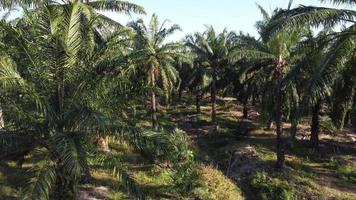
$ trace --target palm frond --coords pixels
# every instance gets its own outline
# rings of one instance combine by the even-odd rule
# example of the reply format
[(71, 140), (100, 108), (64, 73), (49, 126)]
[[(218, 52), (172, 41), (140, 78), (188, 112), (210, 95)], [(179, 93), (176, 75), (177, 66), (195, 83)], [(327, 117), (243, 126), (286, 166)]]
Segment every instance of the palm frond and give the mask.
[(235, 51), (231, 54), (230, 59), (231, 60), (234, 62), (243, 58), (250, 59), (250, 60), (267, 59), (274, 59), (275, 57), (276, 56), (268, 52), (266, 52), (250, 49), (240, 49)]
[(48, 161), (48, 162), (40, 164), (40, 165), (36, 170), (36, 175), (33, 179), (33, 180), (29, 182), (28, 186), (26, 187), (24, 191), (23, 198), (25, 200), (31, 200), (35, 199), (42, 200), (49, 200), (50, 198), (51, 191), (54, 187), (56, 180), (56, 171), (55, 166)]
[(23, 6), (36, 7), (40, 7), (48, 4), (54, 1), (50, 0), (1, 0), (0, 2), (0, 6), (4, 8), (14, 8), (18, 6)]
[(62, 165), (66, 177), (70, 177), (73, 180), (79, 180), (83, 171), (81, 163), (80, 155), (78, 151), (77, 147), (72, 135), (68, 134), (59, 134), (54, 140), (54, 146), (56, 154), (58, 154), (61, 162), (60, 164)]
[(256, 3), (256, 5), (260, 11), (264, 19), (265, 20), (269, 20), (270, 18), (270, 16), (266, 10), (260, 5)]
[(339, 24), (350, 22), (356, 22), (356, 11), (352, 10), (345, 9), (329, 8), (324, 7), (302, 6), (298, 7), (290, 10), (282, 11), (278, 14), (273, 17), (274, 20), (266, 26), (264, 32), (271, 34), (283, 29), (288, 30), (292, 29), (296, 27), (310, 27), (308, 26), (317, 27), (323, 26), (326, 27), (334, 27)]
[(98, 1), (93, 1), (85, 3), (86, 4), (98, 10), (103, 11), (111, 11), (120, 12), (128, 14), (132, 13), (131, 12), (139, 14), (146, 14), (144, 8), (140, 6), (126, 1), (114, 0), (96, 0)]
[(26, 154), (37, 146), (39, 145), (39, 140), (36, 141), (32, 138), (35, 138), (33, 132), (27, 131), (0, 131), (0, 148), (1, 152), (0, 155), (0, 159), (13, 158), (21, 157), (22, 156)]
[(11, 87), (18, 86), (22, 87), (25, 83), (25, 80), (21, 77), (16, 68), (16, 65), (11, 58), (3, 56), (4, 57), (0, 58), (0, 82), (1, 86), (3, 89)]
[(94, 157), (93, 162), (92, 164), (95, 165), (104, 166), (110, 169), (111, 169), (113, 175), (117, 178), (124, 184), (130, 195), (131, 196), (135, 198), (135, 199), (142, 200), (146, 199), (146, 195), (147, 196), (144, 192), (139, 186), (135, 179), (129, 174), (127, 169), (122, 165), (122, 161), (119, 158), (112, 155), (105, 155), (99, 154)]
[(347, 62), (347, 58), (351, 57), (355, 47), (353, 37), (343, 37), (345, 38), (340, 38), (336, 41), (333, 44), (325, 55), (315, 72), (311, 79), (311, 82), (309, 86), (305, 102), (310, 102), (313, 106), (318, 100), (323, 99), (331, 94), (331, 87), (333, 82), (337, 76), (338, 72), (344, 67), (346, 62)]
[(352, 6), (352, 5), (356, 4), (356, 1), (354, 0), (318, 0), (321, 2), (326, 3), (324, 2), (329, 2), (335, 5), (340, 5), (344, 4)]
[(82, 43), (81, 44), (82, 39), (81, 28), (81, 14), (82, 8), (79, 3), (80, 2), (76, 1), (67, 9), (66, 10), (65, 25), (66, 34), (65, 36), (66, 52), (67, 50), (66, 66), (68, 67), (72, 67), (75, 63), (77, 60), (77, 55)]

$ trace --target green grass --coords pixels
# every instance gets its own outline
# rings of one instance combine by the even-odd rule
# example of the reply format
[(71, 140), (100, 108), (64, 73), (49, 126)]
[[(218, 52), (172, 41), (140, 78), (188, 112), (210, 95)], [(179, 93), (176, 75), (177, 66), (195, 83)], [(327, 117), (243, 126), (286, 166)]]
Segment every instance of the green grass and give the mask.
[(356, 184), (356, 166), (350, 163), (347, 163), (339, 161), (332, 157), (330, 160), (330, 161), (327, 166), (335, 170), (336, 170), (337, 176), (343, 180), (348, 182), (352, 184)]
[(243, 200), (242, 191), (241, 193), (240, 189), (219, 170), (213, 167), (209, 166), (200, 166), (199, 171), (201, 177), (200, 181), (201, 183), (200, 187), (195, 188), (193, 192), (199, 199), (210, 200), (222, 200), (220, 199), (229, 200)]

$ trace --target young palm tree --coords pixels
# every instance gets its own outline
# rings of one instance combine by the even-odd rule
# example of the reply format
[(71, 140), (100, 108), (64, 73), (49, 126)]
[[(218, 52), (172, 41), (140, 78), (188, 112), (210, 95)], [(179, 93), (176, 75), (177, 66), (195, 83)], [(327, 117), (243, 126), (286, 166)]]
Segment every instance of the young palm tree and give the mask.
[(200, 63), (207, 68), (212, 79), (211, 84), (211, 103), (212, 109), (211, 118), (212, 122), (216, 123), (216, 91), (217, 93), (216, 83), (218, 79), (219, 71), (225, 67), (229, 66), (229, 58), (232, 51), (235, 47), (233, 43), (236, 35), (234, 32), (229, 32), (226, 30), (219, 34), (218, 35), (212, 27), (208, 27), (206, 31), (202, 34), (198, 33), (191, 35), (186, 38), (186, 43), (198, 56)]
[[(9, 121), (0, 137), (1, 159), (8, 156), (24, 154), (38, 147), (42, 149), (44, 157), (40, 165), (35, 165), (36, 177), (25, 192), (24, 199), (50, 199), (54, 195), (59, 199), (70, 199), (74, 194), (73, 188), (85, 174), (85, 179), (90, 179), (90, 173), (86, 158), (86, 151), (83, 143), (85, 138), (89, 139), (100, 134), (120, 132), (124, 131), (122, 135), (131, 131), (125, 126), (115, 122), (102, 112), (102, 106), (92, 98), (101, 93), (99, 84), (106, 71), (110, 66), (105, 65), (106, 69), (102, 70), (103, 64), (109, 43), (99, 45), (100, 36), (94, 27), (95, 21), (86, 17), (82, 12), (82, 2), (74, 1), (65, 6), (54, 7), (50, 6), (41, 7), (31, 11), (25, 11), (25, 15), (16, 23), (0, 22), (1, 35), (0, 46), (0, 70), (1, 104)], [(124, 174), (125, 182), (132, 185), (133, 180)], [(92, 39), (85, 37), (89, 35), (93, 36)]]
[[(332, 103), (331, 118), (335, 126), (339, 129), (343, 129), (344, 125), (349, 124), (347, 114), (352, 110), (353, 98), (355, 92), (354, 81), (356, 80), (356, 76), (355, 65), (349, 62), (344, 65), (346, 65), (341, 72), (339, 77), (335, 81), (335, 86), (333, 92), (332, 99)], [(354, 60), (353, 62), (355, 62), (355, 58)]]
[(158, 18), (155, 14), (153, 14), (149, 25), (147, 28), (142, 19), (128, 24), (136, 33), (135, 38), (134, 51), (132, 57), (136, 62), (139, 69), (145, 73), (150, 90), (150, 94), (152, 118), (152, 126), (154, 130), (158, 131), (159, 125), (157, 115), (157, 106), (156, 93), (161, 89), (161, 91), (165, 96), (168, 100), (169, 95), (175, 87), (179, 80), (179, 74), (173, 65), (175, 61), (174, 58), (178, 57), (181, 55), (179, 51), (182, 45), (178, 43), (166, 42), (167, 38), (181, 28), (177, 25), (174, 25), (168, 28), (165, 28), (165, 24), (169, 21), (165, 20), (162, 24), (159, 23)]
[(175, 67), (179, 73), (179, 78), (180, 76), (181, 81), (179, 85), (178, 92), (178, 101), (181, 101), (184, 90), (189, 89), (190, 83), (191, 78), (192, 80), (192, 75), (194, 67), (194, 60), (195, 60), (193, 52), (192, 54), (187, 47), (183, 47), (185, 48), (182, 51), (182, 53), (186, 56), (182, 57), (179, 57), (175, 59)]
[(200, 63), (200, 61), (196, 60), (193, 64), (193, 68), (191, 72), (189, 81), (188, 85), (190, 91), (195, 95), (196, 113), (199, 114), (201, 113), (200, 102), (204, 95), (208, 92), (212, 82), (212, 79), (207, 68), (204, 64)]

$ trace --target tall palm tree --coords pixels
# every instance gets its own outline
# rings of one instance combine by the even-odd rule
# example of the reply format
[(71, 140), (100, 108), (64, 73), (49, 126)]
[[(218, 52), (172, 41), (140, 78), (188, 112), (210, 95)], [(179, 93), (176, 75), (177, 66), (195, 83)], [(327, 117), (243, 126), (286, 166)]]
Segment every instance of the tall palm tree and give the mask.
[[(145, 25), (142, 19), (128, 24), (135, 32), (135, 49), (131, 58), (136, 61), (138, 67), (142, 67), (141, 70), (145, 73), (150, 90), (151, 107), (152, 117), (152, 128), (157, 131), (159, 127), (157, 112), (156, 92), (160, 89), (168, 100), (169, 95), (175, 87), (179, 80), (179, 74), (173, 65), (175, 61), (174, 58), (181, 56), (179, 50), (182, 44), (170, 42), (166, 42), (167, 38), (179, 30), (181, 30), (179, 26), (175, 24), (167, 28), (165, 26), (168, 21), (167, 19), (160, 25), (157, 15), (153, 14), (149, 26)], [(158, 87), (160, 84), (161, 88)]]
[[(297, 27), (315, 27), (334, 28), (339, 25), (344, 25), (346, 26), (339, 31), (334, 31), (323, 37), (329, 45), (327, 55), (319, 68), (324, 69), (316, 82), (318, 82), (313, 89), (315, 95), (315, 99), (321, 99), (328, 95), (325, 91), (329, 92), (331, 90), (324, 90), (327, 88), (336, 80), (338, 76), (348, 65), (347, 63), (350, 63), (354, 61), (356, 26), (356, 11), (351, 9), (329, 8), (325, 7), (305, 6), (302, 5), (296, 8), (280, 12), (275, 21), (267, 26), (265, 30), (266, 35), (279, 31), (286, 30)], [(337, 101), (337, 107), (334, 107), (332, 117), (333, 121), (338, 128), (342, 128), (346, 114), (348, 111), (348, 106), (350, 103), (352, 95), (352, 90), (345, 88), (347, 92), (343, 96), (348, 98), (335, 99)], [(323, 2), (330, 2), (336, 5), (356, 6), (356, 2), (352, 0), (320, 0)]]
[(285, 164), (285, 151), (286, 139), (283, 135), (283, 111), (285, 96), (286, 93), (284, 80), (288, 72), (291, 68), (291, 58), (293, 54), (293, 50), (298, 42), (301, 41), (304, 32), (297, 29), (284, 32), (279, 32), (269, 35), (265, 33), (265, 28), (269, 26), (270, 23), (273, 23), (275, 18), (282, 11), (277, 9), (271, 16), (261, 7), (259, 6), (264, 16), (264, 20), (257, 23), (257, 25), (261, 38), (262, 42), (251, 39), (246, 40), (240, 49), (235, 51), (234, 57), (239, 58), (243, 57), (249, 59), (258, 59), (269, 60), (269, 63), (273, 63), (272, 66), (271, 71), (274, 95), (274, 102), (275, 106), (274, 113), (274, 118), (276, 123), (277, 141), (277, 160), (276, 167), (281, 170)]
[(234, 45), (234, 41), (236, 34), (233, 32), (229, 32), (226, 30), (219, 34), (217, 34), (213, 27), (209, 26), (203, 34), (199, 33), (192, 35), (187, 36), (186, 40), (186, 44), (197, 54), (200, 61), (208, 70), (212, 80), (211, 83), (211, 103), (212, 109), (211, 118), (212, 122), (216, 123), (216, 91), (217, 93), (216, 83), (219, 77), (219, 71), (225, 67), (230, 64), (229, 61), (230, 55), (232, 51), (235, 47)]
[[(317, 36), (313, 36), (311, 32), (302, 46), (301, 51), (299, 54), (300, 59), (297, 64), (300, 66), (301, 72), (297, 72), (305, 77), (302, 100), (302, 105), (299, 112), (301, 114), (311, 109), (312, 113), (311, 128), (311, 132), (310, 143), (313, 148), (318, 148), (319, 142), (319, 129), (320, 113), (324, 102), (326, 97), (330, 96), (332, 91), (332, 86), (331, 82), (327, 83), (328, 82), (320, 83), (321, 77), (328, 76), (328, 70), (324, 63), (326, 59), (330, 58), (331, 55), (327, 53), (328, 49), (330, 45), (323, 38), (328, 35), (329, 30), (326, 30), (321, 32)], [(317, 88), (323, 85), (323, 93), (321, 94), (319, 93), (320, 89)]]
[(211, 85), (212, 81), (211, 75), (209, 74), (209, 70), (206, 69), (208, 68), (198, 60), (195, 60), (193, 64), (193, 68), (191, 72), (189, 81), (188, 86), (190, 91), (195, 95), (196, 113), (199, 114), (201, 113), (201, 107), (200, 109), (201, 100), (204, 95), (204, 94), (208, 92)]

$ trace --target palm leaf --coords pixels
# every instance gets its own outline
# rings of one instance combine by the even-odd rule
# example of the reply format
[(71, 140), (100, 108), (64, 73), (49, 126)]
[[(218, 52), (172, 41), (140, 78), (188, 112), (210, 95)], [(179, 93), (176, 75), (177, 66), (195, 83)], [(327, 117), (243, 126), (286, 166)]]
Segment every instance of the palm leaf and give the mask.
[(135, 198), (135, 199), (142, 200), (146, 199), (146, 195), (147, 196), (144, 192), (139, 186), (135, 179), (129, 174), (127, 169), (122, 165), (122, 161), (119, 158), (112, 155), (105, 155), (99, 154), (94, 157), (93, 162), (92, 164), (95, 165), (104, 166), (110, 169), (111, 169), (113, 175), (117, 178), (124, 184), (130, 195), (131, 196)]
[(274, 20), (266, 26), (264, 32), (271, 34), (283, 29), (288, 30), (292, 29), (296, 27), (310, 27), (308, 26), (318, 27), (322, 26), (329, 27), (333, 27), (341, 23), (351, 22), (355, 22), (356, 18), (356, 11), (352, 10), (345, 9), (329, 8), (324, 7), (302, 6), (298, 7), (290, 10), (282, 11), (273, 17)]
[(33, 178), (33, 180), (29, 182), (28, 186), (25, 188), (23, 198), (25, 200), (34, 200), (32, 199), (41, 200), (49, 200), (50, 198), (51, 191), (53, 188), (55, 184), (56, 180), (56, 170), (53, 164), (52, 165), (49, 160), (49, 162), (47, 163), (42, 163), (39, 167), (39, 169), (34, 169), (37, 171), (36, 174), (35, 178)]
[(128, 14), (129, 14), (132, 12), (140, 14), (146, 14), (144, 8), (135, 4), (129, 2), (117, 0), (100, 0), (96, 1), (93, 1), (85, 3), (86, 4), (94, 8), (95, 9), (102, 11), (111, 11), (122, 12)]

